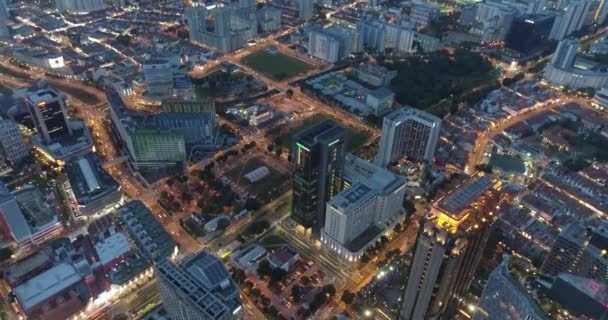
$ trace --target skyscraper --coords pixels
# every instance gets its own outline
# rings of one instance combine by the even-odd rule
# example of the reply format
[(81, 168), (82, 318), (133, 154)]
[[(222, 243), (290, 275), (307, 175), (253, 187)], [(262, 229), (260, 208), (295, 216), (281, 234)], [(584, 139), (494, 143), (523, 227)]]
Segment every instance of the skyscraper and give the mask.
[(552, 61), (552, 65), (557, 68), (567, 70), (571, 68), (575, 60), (578, 48), (578, 41), (573, 39), (565, 39), (560, 41), (553, 56)]
[(313, 4), (313, 0), (298, 0), (298, 17), (299, 17), (307, 21), (311, 19), (313, 15), (313, 11), (314, 7)]
[(589, 15), (589, 11), (591, 8), (591, 0), (571, 0), (566, 2), (565, 7), (562, 12), (558, 13), (550, 34), (550, 39), (557, 40), (562, 40), (574, 32), (579, 30), (584, 26), (586, 17)]
[(29, 147), (25, 144), (17, 126), (13, 121), (6, 119), (0, 119), (0, 151), (6, 160), (13, 164), (17, 164), (29, 155)]
[(431, 164), (440, 133), (441, 119), (423, 111), (409, 107), (404, 107), (389, 114), (384, 118), (379, 150), (375, 160), (376, 164), (384, 167), (392, 162), (404, 157), (412, 161), (420, 162), (425, 161)]
[(455, 302), (467, 292), (487, 241), (489, 233), (489, 226), (493, 221), (496, 208), (500, 200), (501, 182), (491, 175), (477, 173), (432, 204), (428, 209), (417, 239), (399, 313), (399, 319), (406, 320), (438, 319), (451, 314), (455, 309)]
[(186, 320), (205, 319), (222, 320), (243, 319), (243, 312), (240, 297), (240, 289), (233, 280), (220, 259), (205, 252), (201, 252), (187, 258), (178, 264), (166, 259), (156, 265), (156, 275), (164, 306), (171, 318), (175, 320)]
[(64, 95), (50, 88), (46, 88), (29, 95), (26, 102), (34, 124), (46, 144), (50, 144), (52, 140), (67, 135), (72, 135), (72, 129), (69, 124), (65, 99)]
[(538, 306), (531, 296), (529, 296), (526, 290), (509, 272), (509, 263), (510, 257), (505, 254), (501, 263), (490, 275), (479, 302), (479, 308), (476, 309), (472, 320), (514, 319), (539, 320), (547, 320), (548, 318)]
[(556, 276), (563, 272), (567, 272), (575, 275), (592, 279), (600, 282), (604, 282), (608, 281), (608, 262), (606, 252), (608, 249), (608, 225), (605, 224), (599, 227), (588, 227), (580, 222), (574, 222), (566, 227), (560, 234), (543, 264), (541, 270), (544, 273), (551, 276)]
[(342, 190), (342, 176), (344, 166), (346, 129), (331, 120), (326, 120), (321, 123), (305, 130), (296, 135), (295, 140), (296, 144), (294, 152), (295, 168), (293, 179), (293, 201), (291, 218), (306, 229), (312, 229), (313, 235), (318, 236), (325, 220), (325, 210), (327, 201), (334, 195)]

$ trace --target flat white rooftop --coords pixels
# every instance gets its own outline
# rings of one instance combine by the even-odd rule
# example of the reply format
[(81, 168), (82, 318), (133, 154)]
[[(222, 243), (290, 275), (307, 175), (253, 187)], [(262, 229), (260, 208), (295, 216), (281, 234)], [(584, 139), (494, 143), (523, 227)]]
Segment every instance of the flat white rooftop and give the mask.
[(22, 308), (28, 310), (37, 305), (44, 302), (48, 299), (75, 284), (83, 278), (71, 264), (61, 263), (42, 273), (22, 284), (18, 286), (13, 290)]

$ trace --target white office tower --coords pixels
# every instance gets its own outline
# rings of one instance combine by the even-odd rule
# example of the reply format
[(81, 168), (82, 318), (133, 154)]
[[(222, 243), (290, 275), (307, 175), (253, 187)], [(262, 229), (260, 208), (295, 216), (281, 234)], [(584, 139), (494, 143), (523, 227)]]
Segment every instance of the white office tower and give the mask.
[(155, 266), (157, 279), (165, 310), (173, 320), (196, 320), (200, 319), (219, 320), (238, 320), (243, 319), (243, 311), (240, 296), (240, 288), (233, 280), (220, 259), (204, 251), (186, 258), (177, 265), (166, 258)]
[(79, 14), (84, 14), (105, 9), (104, 0), (55, 0), (56, 7), (58, 11), (62, 13)]
[(148, 93), (152, 95), (171, 95), (173, 88), (173, 66), (166, 60), (151, 60), (143, 63), (144, 78), (148, 88)]
[(440, 6), (436, 4), (425, 2), (414, 2), (411, 7), (410, 12), (409, 19), (416, 24), (416, 28), (421, 29), (429, 25), (432, 21), (437, 19), (440, 14)]
[(29, 149), (23, 139), (15, 122), (7, 119), (0, 119), (0, 151), (5, 160), (14, 165), (20, 163), (25, 158), (29, 156)]
[(402, 204), (405, 193), (405, 179), (389, 171), (349, 154), (346, 158), (343, 177), (346, 184), (350, 186), (330, 199), (326, 208), (325, 226), (321, 236), (322, 243), (328, 248), (349, 261), (357, 261), (361, 256), (386, 230), (399, 221), (402, 211)]
[(563, 11), (558, 12), (552, 29), (548, 38), (555, 40), (562, 40), (574, 32), (580, 30), (585, 25), (585, 21), (587, 18), (592, 7), (592, 0), (569, 0)]
[(420, 162), (424, 161), (428, 163), (432, 162), (437, 143), (440, 135), (441, 119), (423, 111), (410, 107), (404, 107), (389, 114), (384, 118), (382, 132), (378, 154), (376, 156), (375, 163), (381, 167), (385, 167), (392, 162), (405, 158), (411, 161)]
[(298, 2), (298, 17), (299, 17), (307, 21), (311, 19), (313, 16), (313, 11), (314, 5), (313, 0), (297, 0)]
[(513, 20), (519, 13), (518, 8), (513, 6), (509, 3), (505, 3), (496, 1), (490, 1), (486, 2), (477, 3), (477, 8), (476, 19), (478, 23), (471, 29), (471, 33), (475, 34), (480, 36), (482, 41), (487, 42), (491, 42), (504, 41), (511, 27)]
[(554, 54), (551, 62), (553, 66), (560, 69), (567, 70), (572, 67), (576, 57), (578, 46), (578, 41), (571, 39), (565, 39), (560, 41)]

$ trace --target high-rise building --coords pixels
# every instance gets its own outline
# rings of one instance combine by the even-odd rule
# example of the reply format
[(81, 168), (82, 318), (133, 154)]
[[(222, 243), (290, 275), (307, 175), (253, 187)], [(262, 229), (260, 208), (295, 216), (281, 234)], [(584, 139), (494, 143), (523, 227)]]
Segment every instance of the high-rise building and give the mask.
[(17, 126), (13, 121), (6, 119), (0, 119), (0, 151), (5, 160), (9, 161), (13, 165), (20, 163), (24, 159), (29, 156), (29, 148), (25, 143)]
[(162, 168), (173, 168), (184, 167), (187, 163), (185, 142), (183, 134), (178, 133), (168, 130), (163, 130), (139, 128), (128, 128), (128, 143), (129, 156), (132, 163), (136, 170), (154, 170)]
[(566, 227), (560, 234), (543, 264), (541, 270), (544, 273), (551, 276), (556, 276), (563, 272), (567, 272), (579, 276), (602, 282), (608, 281), (608, 261), (606, 253), (608, 249), (608, 226), (605, 224), (599, 227), (587, 227), (581, 222), (574, 222)]
[(168, 96), (172, 93), (174, 81), (173, 71), (173, 67), (169, 61), (165, 60), (151, 60), (144, 63), (143, 66), (144, 78), (148, 88), (148, 93), (154, 95), (161, 95)]
[(46, 144), (50, 144), (54, 139), (62, 137), (66, 135), (72, 135), (72, 129), (69, 123), (66, 104), (64, 95), (50, 88), (44, 88), (28, 96), (26, 103), (35, 126)]
[(203, 251), (202, 251), (176, 264), (167, 259), (163, 260), (155, 266), (157, 279), (161, 294), (164, 308), (172, 319), (179, 320), (211, 319), (216, 320), (233, 320), (243, 319), (242, 303), (240, 299), (240, 288), (233, 280), (220, 259)]
[(413, 2), (411, 6), (409, 17), (410, 21), (414, 22), (419, 30), (427, 26), (434, 20), (438, 18), (440, 13), (440, 9), (439, 5), (431, 3), (425, 2)]
[(421, 50), (424, 52), (430, 52), (438, 50), (439, 46), (439, 39), (434, 37), (423, 34), (416, 31), (416, 24), (412, 22), (403, 21), (399, 23), (392, 23), (380, 19), (370, 18), (361, 19), (357, 24), (357, 30), (361, 35), (362, 47), (373, 49), (383, 53), (385, 49), (389, 48), (406, 53), (412, 53)]
[(357, 261), (369, 247), (373, 245), (380, 236), (392, 225), (398, 222), (402, 212), (402, 205), (405, 192), (405, 179), (391, 172), (352, 155), (347, 155), (344, 170), (344, 180), (348, 187), (331, 198), (326, 208), (326, 218), (321, 240), (324, 245), (342, 257), (351, 261)]
[(473, 316), (473, 320), (515, 319), (538, 320), (548, 320), (544, 313), (522, 285), (509, 273), (509, 255), (504, 255), (501, 263), (490, 275), (484, 289), (477, 308)]
[(346, 142), (346, 129), (330, 119), (296, 134), (295, 140), (296, 144), (294, 152), (295, 168), (293, 179), (293, 194), (292, 211), (291, 218), (306, 229), (312, 229), (313, 235), (318, 237), (325, 220), (326, 203), (330, 198), (342, 190), (342, 178), (344, 165)]
[(397, 71), (388, 69), (382, 66), (374, 64), (360, 64), (353, 67), (352, 71), (357, 80), (361, 81), (369, 85), (377, 87), (383, 87), (389, 86), (391, 82), (397, 75)]
[(577, 54), (578, 46), (578, 41), (573, 39), (565, 39), (560, 41), (554, 54), (551, 62), (554, 67), (561, 69), (566, 70), (570, 69), (573, 65)]
[(308, 54), (329, 62), (334, 63), (341, 59), (347, 58), (353, 53), (361, 51), (363, 47), (363, 42), (360, 33), (355, 29), (344, 25), (334, 24), (327, 27), (317, 27), (310, 30), (309, 33)]
[(571, 315), (579, 319), (605, 319), (608, 315), (608, 287), (604, 281), (599, 281), (577, 276), (567, 273), (560, 273), (555, 279), (548, 293), (549, 298), (553, 301), (557, 303)]
[(311, 19), (313, 17), (314, 1), (312, 0), (298, 0), (298, 17), (299, 17), (307, 21)]
[(408, 159), (412, 161), (420, 162), (425, 161), (429, 163), (433, 162), (433, 157), (440, 133), (441, 119), (423, 111), (409, 107), (405, 107), (388, 114), (383, 121), (383, 126), (379, 149), (375, 159), (377, 165), (385, 167), (389, 164), (402, 158)]
[[(257, 35), (257, 28), (256, 15), (252, 7), (240, 7), (242, 5), (251, 5), (251, 2), (245, 1), (240, 3), (238, 8), (222, 5), (215, 5), (208, 7), (200, 5), (190, 6), (185, 8), (184, 17), (188, 25), (190, 41), (222, 52), (231, 52), (239, 49), (245, 46), (246, 42)], [(208, 21), (212, 21), (213, 25), (209, 25)]]
[(63, 13), (65, 12), (73, 14), (83, 14), (91, 12), (103, 10), (105, 7), (104, 0), (55, 0), (56, 7), (59, 12)]
[(267, 6), (257, 11), (257, 20), (258, 26), (261, 32), (273, 32), (278, 30), (281, 26), (281, 19), (282, 13), (280, 9), (273, 7)]
[(473, 279), (475, 271), (481, 258), (490, 230), (489, 226), (494, 220), (496, 209), (500, 200), (501, 182), (494, 176), (482, 173), (476, 174), (430, 205), (420, 228), (413, 255), (399, 313), (399, 319), (408, 320), (437, 319), (450, 316), (455, 310), (456, 302), (466, 294)]
[(570, 0), (566, 2), (563, 11), (558, 12), (552, 29), (550, 35), (550, 39), (557, 40), (562, 40), (574, 32), (580, 30), (585, 25), (585, 21), (591, 9), (592, 4), (590, 0)]
[(514, 19), (510, 30), (505, 42), (507, 47), (525, 54), (533, 54), (544, 48), (548, 45), (550, 31), (551, 31), (555, 18), (555, 16), (548, 14), (535, 14), (531, 15), (527, 15), (519, 16)]
[(606, 19), (608, 16), (608, 1), (604, 0), (601, 0), (596, 11), (594, 16), (594, 20), (598, 25), (602, 25), (605, 23)]

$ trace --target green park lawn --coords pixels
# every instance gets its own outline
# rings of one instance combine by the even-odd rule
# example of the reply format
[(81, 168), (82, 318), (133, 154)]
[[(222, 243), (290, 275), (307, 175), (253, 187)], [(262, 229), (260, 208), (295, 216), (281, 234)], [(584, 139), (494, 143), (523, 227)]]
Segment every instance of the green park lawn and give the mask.
[(313, 68), (313, 66), (297, 59), (281, 53), (272, 54), (264, 50), (260, 50), (249, 55), (243, 58), (242, 61), (243, 62), (252, 68), (269, 77), (277, 80), (281, 80), (289, 78), (299, 74), (304, 73)]

